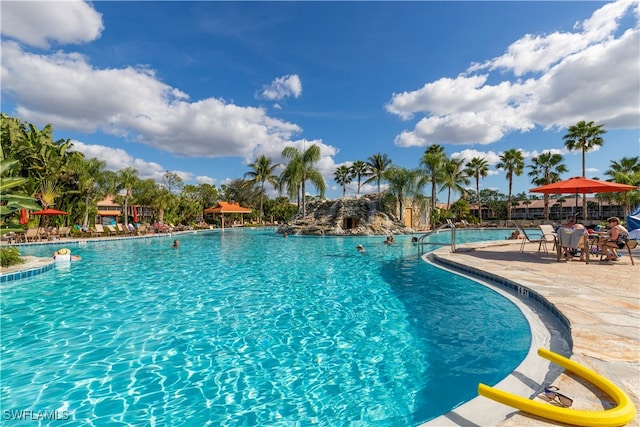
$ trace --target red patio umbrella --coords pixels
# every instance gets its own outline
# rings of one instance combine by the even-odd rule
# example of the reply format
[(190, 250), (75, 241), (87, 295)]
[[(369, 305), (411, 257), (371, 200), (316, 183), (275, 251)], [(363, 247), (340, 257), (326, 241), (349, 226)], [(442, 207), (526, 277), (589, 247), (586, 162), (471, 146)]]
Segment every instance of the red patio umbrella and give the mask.
[(40, 211), (37, 211), (33, 212), (30, 214), (35, 215), (49, 216), (54, 215), (68, 215), (68, 213), (63, 211), (57, 210), (52, 208), (48, 208)]
[(604, 193), (623, 192), (633, 191), (639, 187), (629, 185), (606, 181), (591, 179), (583, 177), (573, 177), (568, 179), (538, 187), (529, 190), (529, 192), (533, 192), (549, 194), (576, 194), (576, 212), (578, 207), (578, 194)]
[(575, 177), (564, 180), (531, 189), (528, 192), (534, 192), (550, 194), (574, 194), (578, 193), (583, 194), (615, 192), (624, 192), (633, 190), (639, 187), (607, 181), (603, 181), (581, 177)]
[(26, 225), (29, 221), (28, 217), (27, 210), (26, 208), (22, 208), (20, 214), (20, 219), (19, 223), (22, 225)]

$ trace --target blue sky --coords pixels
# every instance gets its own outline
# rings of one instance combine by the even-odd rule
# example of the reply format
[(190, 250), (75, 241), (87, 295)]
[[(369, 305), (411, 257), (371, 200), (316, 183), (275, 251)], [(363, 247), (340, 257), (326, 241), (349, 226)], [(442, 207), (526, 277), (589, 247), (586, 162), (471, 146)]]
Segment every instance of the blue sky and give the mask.
[[(220, 185), (249, 171), (247, 164), (263, 153), (279, 163), (283, 147), (320, 145), (322, 158), (317, 166), (327, 181), (327, 198), (341, 197), (341, 188), (332, 180), (335, 167), (385, 152), (396, 165), (415, 169), (428, 144), (441, 143), (449, 156), (460, 158), (486, 157), (491, 173), (480, 185), (507, 193), (505, 173), (495, 168), (500, 153), (511, 148), (521, 149), (527, 160), (549, 149), (563, 154), (570, 172), (564, 178), (581, 174), (580, 152), (565, 152), (562, 139), (567, 127), (583, 119), (606, 125), (605, 146), (587, 154), (587, 176), (603, 178), (612, 160), (640, 155), (640, 43), (638, 2), (624, 0), (615, 2), (279, 2), (32, 2), (2, 1), (2, 111), (42, 127), (52, 122), (56, 138), (71, 138), (77, 150), (106, 161), (108, 169), (137, 168), (141, 177), (159, 179), (166, 170), (178, 173), (186, 183)], [(514, 193), (533, 187), (525, 174), (514, 181)], [(355, 182), (346, 193), (355, 195)]]

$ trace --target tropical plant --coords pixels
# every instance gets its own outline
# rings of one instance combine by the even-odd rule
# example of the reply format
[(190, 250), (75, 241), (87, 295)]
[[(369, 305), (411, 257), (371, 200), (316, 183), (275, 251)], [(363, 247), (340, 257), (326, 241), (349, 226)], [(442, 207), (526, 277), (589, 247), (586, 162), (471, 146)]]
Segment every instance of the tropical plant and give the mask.
[(124, 223), (126, 227), (128, 224), (128, 211), (129, 202), (133, 194), (134, 187), (141, 181), (138, 177), (138, 171), (130, 166), (126, 168), (118, 171), (117, 174), (117, 183), (118, 189), (126, 191), (123, 197), (124, 201)]
[[(445, 163), (447, 158), (443, 147), (435, 143), (427, 148), (420, 161), (420, 165), (424, 168), (421, 170), (423, 182), (431, 182), (431, 213), (435, 212), (436, 208), (436, 204), (437, 184), (443, 181), (443, 172)], [(432, 213), (431, 218), (431, 228), (435, 227), (436, 216)]]
[(375, 180), (377, 183), (377, 192), (380, 193), (381, 181), (384, 177), (386, 170), (391, 166), (392, 162), (388, 155), (386, 154), (377, 153), (369, 157), (367, 161), (369, 168), (370, 177), (363, 183), (366, 184)]
[(447, 188), (447, 211), (450, 207), (451, 191), (459, 193), (462, 198), (466, 197), (467, 190), (464, 186), (470, 185), (470, 181), (463, 166), (464, 160), (460, 159), (447, 159), (444, 164), (442, 174), (441, 191)]
[(26, 261), (20, 257), (20, 253), (18, 248), (12, 246), (8, 247), (0, 248), (0, 266), (4, 267), (4, 268), (24, 263)]
[(14, 231), (20, 227), (9, 227), (6, 225), (11, 217), (21, 209), (40, 210), (41, 206), (37, 204), (35, 199), (21, 192), (20, 188), (28, 182), (28, 178), (20, 177), (10, 176), (12, 169), (19, 163), (15, 160), (2, 159), (0, 162), (0, 193), (0, 215), (2, 218), (2, 228), (0, 233), (4, 233)]
[[(585, 153), (595, 148), (603, 145), (604, 141), (601, 136), (607, 132), (603, 128), (603, 124), (596, 125), (593, 121), (579, 121), (576, 125), (570, 126), (567, 133), (562, 137), (565, 141), (565, 146), (568, 150), (573, 151), (581, 150), (582, 159), (582, 177), (585, 177), (586, 168)], [(587, 206), (586, 193), (583, 196), (583, 211), (584, 219), (587, 219)]]
[(473, 157), (466, 165), (466, 172), (469, 176), (473, 176), (475, 178), (476, 186), (476, 190), (478, 209), (478, 215), (479, 223), (482, 224), (482, 204), (480, 194), (480, 178), (486, 177), (488, 174), (488, 163), (485, 159), (478, 157)]
[[(614, 182), (636, 186), (640, 185), (640, 157), (636, 156), (637, 157), (624, 157), (619, 161), (610, 161), (610, 168), (604, 173), (612, 178)], [(621, 198), (623, 202), (625, 216), (630, 212), (630, 192), (621, 192)]]
[(350, 168), (352, 175), (357, 178), (357, 194), (358, 196), (360, 191), (361, 185), (361, 181), (362, 177), (368, 176), (369, 172), (369, 166), (366, 162), (358, 160), (359, 161), (354, 161)]
[(418, 193), (420, 189), (418, 176), (420, 175), (417, 171), (399, 167), (391, 167), (385, 172), (384, 177), (389, 185), (387, 191), (394, 197), (398, 204), (400, 221), (402, 222), (404, 218), (404, 205), (405, 199)]
[[(532, 164), (526, 166), (530, 169), (528, 176), (532, 177), (531, 182), (535, 185), (540, 186), (549, 184), (560, 181), (560, 175), (567, 172), (567, 168), (563, 162), (563, 156), (559, 154), (555, 154), (550, 152), (544, 152), (538, 156), (531, 158)], [(544, 202), (544, 217), (547, 222), (549, 219), (549, 194), (545, 193), (543, 198)]]
[(499, 156), (500, 161), (495, 167), (506, 171), (506, 177), (508, 181), (508, 189), (507, 212), (507, 220), (511, 220), (512, 196), (513, 180), (513, 176), (519, 176), (523, 173), (524, 167), (524, 158), (521, 151), (516, 149), (508, 149)]
[(267, 182), (276, 187), (278, 183), (278, 177), (274, 173), (275, 169), (281, 165), (277, 164), (272, 164), (272, 160), (264, 155), (262, 155), (256, 159), (254, 163), (248, 165), (252, 168), (252, 170), (244, 174), (244, 177), (250, 179), (246, 182), (256, 184), (260, 183), (260, 222), (264, 224), (264, 210), (263, 206), (264, 204), (265, 184)]
[(352, 182), (354, 176), (352, 171), (349, 167), (345, 165), (340, 165), (342, 166), (337, 167), (334, 173), (334, 179), (338, 184), (342, 186), (343, 193), (342, 197), (344, 198), (346, 194), (346, 185)]
[(292, 146), (286, 147), (282, 152), (282, 157), (290, 160), (281, 176), (279, 184), (279, 188), (288, 187), (291, 195), (291, 189), (295, 187), (298, 194), (298, 206), (302, 208), (302, 215), (306, 217), (306, 182), (309, 181), (314, 185), (319, 192), (320, 197), (324, 197), (325, 186), (325, 182), (320, 172), (314, 166), (320, 159), (320, 148), (316, 145), (312, 145), (303, 152)]

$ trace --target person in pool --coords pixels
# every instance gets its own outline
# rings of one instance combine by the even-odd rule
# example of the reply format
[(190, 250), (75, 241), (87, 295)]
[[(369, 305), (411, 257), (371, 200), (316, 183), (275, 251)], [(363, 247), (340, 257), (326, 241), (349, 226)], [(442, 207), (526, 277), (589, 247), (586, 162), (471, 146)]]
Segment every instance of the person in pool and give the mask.
[(177, 239), (173, 241), (172, 249), (173, 248), (179, 248), (180, 244), (178, 240)]
[(357, 251), (361, 253), (365, 253), (366, 251), (363, 245), (360, 244), (356, 246)]
[(77, 255), (72, 255), (70, 249), (65, 248), (61, 248), (53, 253), (52, 258), (56, 261), (74, 261), (81, 260), (81, 257)]

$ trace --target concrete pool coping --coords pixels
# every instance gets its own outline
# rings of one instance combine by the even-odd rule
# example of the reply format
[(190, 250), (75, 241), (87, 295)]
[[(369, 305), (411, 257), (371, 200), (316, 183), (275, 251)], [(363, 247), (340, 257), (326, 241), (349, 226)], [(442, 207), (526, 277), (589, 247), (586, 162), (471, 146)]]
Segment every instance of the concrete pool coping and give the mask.
[[(554, 384), (574, 400), (574, 409), (595, 410), (610, 409), (614, 404), (608, 397), (591, 385), (551, 364), (537, 355), (537, 347), (545, 347), (564, 355), (604, 376), (625, 391), (638, 409), (640, 404), (640, 262), (633, 266), (626, 252), (621, 260), (615, 263), (600, 261), (598, 256), (589, 263), (557, 261), (555, 253), (538, 252), (536, 244), (526, 244), (524, 254), (519, 251), (521, 242), (498, 242), (494, 241), (458, 245), (458, 251), (452, 253), (449, 247), (440, 248), (425, 256), (427, 261), (435, 265), (472, 278), (493, 288), (500, 289), (507, 298), (520, 300), (519, 305), (532, 326), (532, 347), (523, 364), (495, 387), (529, 398), (544, 401), (539, 394), (545, 385)], [(449, 413), (423, 424), (425, 426), (542, 426), (563, 425), (532, 416), (483, 397), (477, 397)], [(564, 335), (572, 345), (572, 349), (563, 349), (562, 337), (557, 334)], [(543, 299), (542, 303), (529, 298), (531, 292)], [(640, 426), (637, 415), (629, 426)], [(639, 252), (635, 249), (633, 258), (640, 261)], [(509, 288), (508, 284), (516, 284), (516, 290)], [(571, 332), (562, 325), (567, 322)]]

